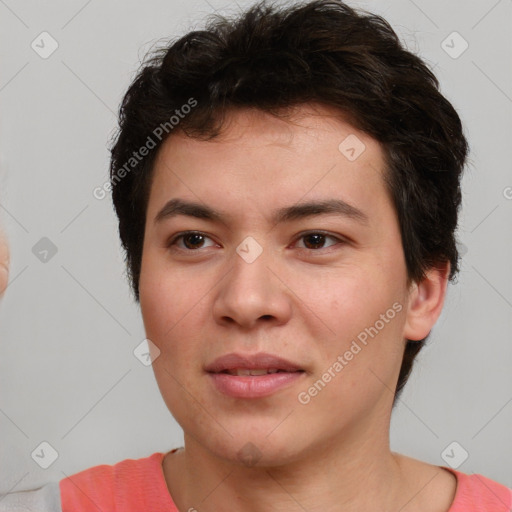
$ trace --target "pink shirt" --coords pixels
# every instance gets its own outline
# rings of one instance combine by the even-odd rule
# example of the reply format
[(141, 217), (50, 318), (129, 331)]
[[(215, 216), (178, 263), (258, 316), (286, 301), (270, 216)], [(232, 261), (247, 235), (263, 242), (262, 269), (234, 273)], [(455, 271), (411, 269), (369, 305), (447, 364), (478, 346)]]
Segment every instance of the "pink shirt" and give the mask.
[[(165, 453), (157, 452), (146, 458), (125, 460), (113, 465), (101, 465), (90, 468), (59, 481), (62, 512), (96, 512), (100, 510), (111, 512), (179, 512), (169, 493), (163, 472), (162, 463)], [(448, 512), (510, 512), (512, 505), (512, 490), (479, 474), (470, 475), (442, 466), (457, 477), (457, 486), (455, 498)]]

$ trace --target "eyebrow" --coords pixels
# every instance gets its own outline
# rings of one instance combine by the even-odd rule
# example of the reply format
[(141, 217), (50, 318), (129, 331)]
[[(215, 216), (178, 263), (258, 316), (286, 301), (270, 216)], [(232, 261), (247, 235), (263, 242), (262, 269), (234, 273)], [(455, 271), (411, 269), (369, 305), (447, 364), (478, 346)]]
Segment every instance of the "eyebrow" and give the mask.
[[(279, 209), (272, 212), (271, 221), (274, 223), (283, 223), (319, 215), (334, 214), (352, 219), (362, 224), (368, 224), (369, 218), (364, 212), (352, 205), (340, 199), (328, 199), (324, 200), (301, 203)], [(175, 216), (182, 215), (223, 223), (225, 218), (230, 216), (205, 205), (177, 198), (168, 201), (158, 213), (153, 222), (158, 223)]]

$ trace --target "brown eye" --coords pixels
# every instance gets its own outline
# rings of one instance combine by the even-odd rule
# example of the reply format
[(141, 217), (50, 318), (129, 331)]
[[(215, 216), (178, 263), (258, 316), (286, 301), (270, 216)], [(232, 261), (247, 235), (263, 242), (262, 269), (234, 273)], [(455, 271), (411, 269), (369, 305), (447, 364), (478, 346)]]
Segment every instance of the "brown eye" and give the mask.
[[(203, 248), (205, 240), (210, 238), (204, 234), (200, 232), (185, 232), (176, 237), (169, 243), (169, 247), (177, 245), (179, 249), (192, 251)], [(183, 246), (181, 246), (176, 242), (183, 240)]]
[(195, 233), (193, 233), (183, 237), (183, 239), (185, 246), (189, 249), (193, 249), (197, 248), (197, 245), (201, 245), (204, 243), (204, 239), (203, 235)]
[[(326, 248), (322, 246), (325, 244), (325, 240), (329, 238), (338, 242), (342, 242), (342, 240), (336, 237), (320, 232), (312, 232), (304, 234), (299, 238), (304, 240), (304, 247), (300, 248), (313, 249), (311, 250)], [(334, 243), (330, 245), (335, 245)]]

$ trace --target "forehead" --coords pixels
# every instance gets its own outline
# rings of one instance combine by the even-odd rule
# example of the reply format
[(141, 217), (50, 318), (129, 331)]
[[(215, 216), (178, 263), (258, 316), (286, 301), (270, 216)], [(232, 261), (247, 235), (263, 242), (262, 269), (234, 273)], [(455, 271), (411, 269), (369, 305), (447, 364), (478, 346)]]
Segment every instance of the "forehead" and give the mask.
[(303, 143), (315, 139), (324, 146), (328, 144), (336, 148), (347, 136), (352, 135), (351, 141), (357, 145), (355, 155), (346, 152), (346, 157), (355, 159), (362, 150), (369, 149), (372, 154), (381, 150), (379, 143), (367, 134), (359, 130), (348, 121), (347, 115), (340, 110), (330, 106), (318, 103), (307, 103), (280, 109), (277, 116), (259, 109), (233, 108), (227, 110), (219, 135), (208, 141), (188, 137), (178, 129), (167, 138), (161, 149), (173, 145), (177, 142), (206, 147), (215, 145), (232, 146), (243, 145), (248, 148), (255, 148), (265, 146), (276, 146), (297, 151), (304, 148)]
[(173, 197), (184, 197), (223, 209), (231, 206), (241, 214), (257, 207), (260, 211), (271, 204), (286, 205), (304, 200), (340, 198), (351, 204), (377, 211), (379, 206), (390, 206), (383, 179), (384, 167), (383, 150), (378, 142), (346, 121), (340, 111), (318, 104), (296, 106), (284, 119), (258, 110), (234, 110), (227, 115), (219, 136), (208, 141), (188, 137), (181, 132), (175, 132), (166, 139), (156, 157), (149, 210), (154, 210)]

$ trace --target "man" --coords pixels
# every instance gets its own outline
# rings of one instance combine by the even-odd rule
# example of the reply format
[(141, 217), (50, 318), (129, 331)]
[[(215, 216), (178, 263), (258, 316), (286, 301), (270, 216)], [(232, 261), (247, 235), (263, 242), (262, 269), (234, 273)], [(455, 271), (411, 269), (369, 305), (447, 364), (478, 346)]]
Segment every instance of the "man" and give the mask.
[(389, 451), (389, 427), (392, 408), (409, 375), (415, 357), (441, 313), (448, 281), (457, 274), (458, 258), (454, 235), (460, 203), (460, 180), (468, 149), (457, 112), (439, 92), (436, 78), (419, 58), (404, 50), (390, 26), (380, 17), (356, 11), (338, 1), (317, 1), (280, 10), (260, 3), (234, 21), (219, 19), (202, 31), (192, 32), (160, 51), (144, 65), (123, 99), (119, 132), (112, 148), (111, 186), (134, 296), (140, 303), (155, 375), (164, 401), (184, 431), (184, 447), (141, 459), (89, 468), (45, 489), (46, 510), (257, 511), (282, 510), (442, 512), (508, 511), (512, 504), (510, 489), (488, 479), (429, 464)]

